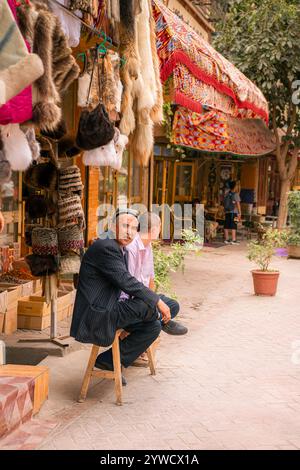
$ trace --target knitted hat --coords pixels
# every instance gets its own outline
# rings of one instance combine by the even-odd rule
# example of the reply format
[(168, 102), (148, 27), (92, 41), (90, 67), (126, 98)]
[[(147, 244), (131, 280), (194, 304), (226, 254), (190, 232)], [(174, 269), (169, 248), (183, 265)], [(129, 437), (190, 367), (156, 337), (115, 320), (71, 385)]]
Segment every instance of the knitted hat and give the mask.
[(80, 226), (84, 225), (84, 214), (79, 195), (74, 195), (65, 197), (65, 195), (60, 194), (58, 201), (58, 212), (59, 224), (61, 225), (78, 220)]
[(59, 171), (59, 181), (58, 188), (59, 192), (64, 193), (62, 192), (73, 194), (71, 193), (81, 196), (83, 188), (81, 177), (80, 169), (76, 165), (72, 165)]

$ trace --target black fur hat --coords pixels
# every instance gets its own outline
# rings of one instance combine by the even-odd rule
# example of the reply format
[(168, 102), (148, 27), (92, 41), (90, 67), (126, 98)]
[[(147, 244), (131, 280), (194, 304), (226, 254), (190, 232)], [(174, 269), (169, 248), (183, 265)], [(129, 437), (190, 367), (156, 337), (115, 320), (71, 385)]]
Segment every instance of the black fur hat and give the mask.
[(25, 259), (30, 268), (32, 275), (37, 276), (44, 276), (54, 274), (58, 271), (59, 266), (59, 262), (58, 257), (51, 255), (45, 255), (43, 256), (32, 254), (25, 257)]
[(67, 127), (65, 122), (62, 118), (59, 123), (55, 128), (54, 130), (41, 130), (41, 134), (45, 137), (49, 138), (53, 140), (59, 140), (65, 136), (67, 132)]
[(63, 158), (61, 157), (66, 157), (71, 158), (76, 156), (81, 153), (81, 151), (76, 145), (75, 141), (72, 137), (67, 135), (58, 142), (58, 157)]
[(47, 189), (53, 192), (57, 187), (57, 179), (58, 171), (56, 165), (52, 161), (48, 161), (50, 162), (35, 164), (30, 166), (24, 174), (24, 182), (29, 186), (39, 189)]

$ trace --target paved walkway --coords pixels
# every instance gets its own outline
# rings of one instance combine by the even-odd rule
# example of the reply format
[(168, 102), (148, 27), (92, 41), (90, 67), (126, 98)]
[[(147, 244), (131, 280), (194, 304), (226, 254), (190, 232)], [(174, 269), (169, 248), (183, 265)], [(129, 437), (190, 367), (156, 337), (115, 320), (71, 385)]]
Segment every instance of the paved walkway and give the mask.
[(83, 405), (74, 401), (78, 393), (89, 352), (87, 348), (63, 358), (49, 357), (43, 362), (51, 367), (51, 382), (50, 397), (39, 415), (40, 419), (55, 419), (60, 423), (43, 443), (40, 449), (300, 449), (300, 343), (297, 365), (296, 341), (300, 342), (300, 261), (276, 258), (274, 267), (280, 267), (281, 273), (278, 295), (274, 298), (260, 298), (252, 295), (252, 283), (249, 271), (251, 266), (245, 257), (243, 247), (227, 247), (207, 250), (198, 258), (189, 254), (184, 275), (175, 274), (175, 286), (182, 305), (181, 321), (189, 327), (189, 334), (182, 338), (171, 337), (162, 333), (158, 356), (157, 376), (149, 376), (147, 369), (129, 368), (126, 372), (128, 384), (124, 391), (125, 405), (118, 408), (114, 403), (113, 384), (109, 381), (96, 382)]

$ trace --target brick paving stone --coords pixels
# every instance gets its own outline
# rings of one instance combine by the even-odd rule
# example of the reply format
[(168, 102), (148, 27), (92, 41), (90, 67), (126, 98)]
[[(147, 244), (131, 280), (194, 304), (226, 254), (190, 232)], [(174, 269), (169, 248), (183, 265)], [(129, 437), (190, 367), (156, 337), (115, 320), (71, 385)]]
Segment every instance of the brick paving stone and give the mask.
[(67, 448), (121, 449), (171, 449), (300, 449), (300, 365), (292, 363), (293, 343), (300, 340), (299, 289), (300, 273), (298, 261), (276, 257), (273, 266), (281, 271), (277, 296), (273, 298), (254, 297), (250, 272), (251, 264), (246, 260), (245, 244), (233, 248), (205, 249), (201, 257), (187, 256), (184, 276), (180, 273), (172, 275), (174, 286), (181, 303), (180, 321), (190, 329), (185, 337), (173, 337), (162, 333), (157, 356), (157, 374), (151, 377), (147, 369), (128, 368), (125, 372), (128, 384), (124, 389), (124, 407), (115, 407), (113, 382), (107, 381), (94, 382), (83, 405), (75, 404), (88, 355), (87, 350), (78, 351), (64, 358), (48, 358), (43, 362), (51, 368), (51, 388), (48, 402), (41, 412), (41, 417), (49, 418), (62, 416), (62, 422), (44, 442), (40, 449)]

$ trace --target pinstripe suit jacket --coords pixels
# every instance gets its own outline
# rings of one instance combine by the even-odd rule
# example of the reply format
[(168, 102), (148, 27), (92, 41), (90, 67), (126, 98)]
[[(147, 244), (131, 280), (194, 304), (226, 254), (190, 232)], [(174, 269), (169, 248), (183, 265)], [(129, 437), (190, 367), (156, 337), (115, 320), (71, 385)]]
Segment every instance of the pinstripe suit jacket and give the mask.
[(79, 342), (96, 344), (102, 346), (109, 346), (113, 341), (118, 324), (118, 316), (117, 305), (121, 291), (142, 300), (153, 310), (159, 300), (159, 296), (130, 275), (126, 267), (123, 252), (116, 240), (108, 239), (98, 239), (89, 247), (82, 260), (70, 334)]

